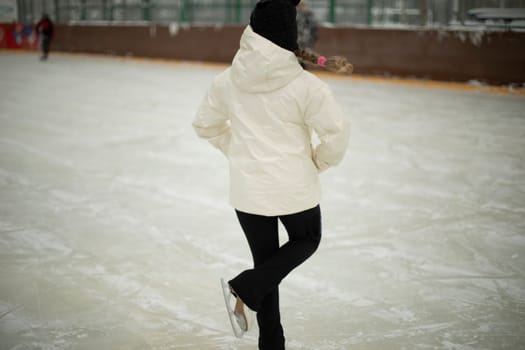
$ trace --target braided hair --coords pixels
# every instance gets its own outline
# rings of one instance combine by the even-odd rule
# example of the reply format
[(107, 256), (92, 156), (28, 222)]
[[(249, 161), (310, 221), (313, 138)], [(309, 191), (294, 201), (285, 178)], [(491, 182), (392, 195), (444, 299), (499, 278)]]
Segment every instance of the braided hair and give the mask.
[(340, 74), (351, 74), (354, 68), (352, 64), (348, 62), (346, 58), (342, 56), (336, 56), (326, 57), (318, 54), (310, 50), (299, 49), (294, 51), (295, 54), (299, 61), (306, 65), (311, 66), (323, 67), (329, 71), (334, 72)]

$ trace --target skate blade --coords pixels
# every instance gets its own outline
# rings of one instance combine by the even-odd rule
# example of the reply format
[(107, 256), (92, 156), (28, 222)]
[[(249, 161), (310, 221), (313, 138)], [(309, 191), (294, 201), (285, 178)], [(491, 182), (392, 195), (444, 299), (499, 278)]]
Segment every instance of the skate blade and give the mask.
[(221, 285), (225, 303), (228, 315), (232, 328), (234, 335), (238, 338), (242, 338), (245, 332), (244, 330), (240, 328), (237, 318), (241, 316), (234, 312), (231, 302), (232, 298), (234, 297), (228, 284), (221, 277)]

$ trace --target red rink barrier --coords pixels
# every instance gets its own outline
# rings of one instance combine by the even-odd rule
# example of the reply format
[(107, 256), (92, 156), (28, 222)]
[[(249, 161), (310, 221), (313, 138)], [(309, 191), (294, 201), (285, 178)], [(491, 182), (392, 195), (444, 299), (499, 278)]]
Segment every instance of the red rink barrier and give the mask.
[(21, 49), (38, 49), (39, 45), (39, 41), (38, 36), (35, 31), (34, 26), (30, 24), (12, 23), (0, 23), (0, 48)]

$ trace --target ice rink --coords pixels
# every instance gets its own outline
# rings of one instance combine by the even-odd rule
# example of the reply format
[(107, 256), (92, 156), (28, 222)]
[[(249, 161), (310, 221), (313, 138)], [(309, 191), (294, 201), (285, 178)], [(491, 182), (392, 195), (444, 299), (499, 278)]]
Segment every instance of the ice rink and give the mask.
[[(257, 328), (240, 340), (234, 338), (224, 309), (219, 277), (230, 278), (252, 265), (248, 247), (228, 200), (228, 168), (223, 155), (195, 136), (190, 122), (211, 80), (223, 67), (53, 54), (48, 62), (39, 62), (37, 54), (18, 54), (2, 51), (0, 61), (0, 350), (55, 349), (144, 349), (241, 350), (256, 349)], [(352, 122), (352, 134), (348, 154), (340, 166), (323, 173), (323, 240), (317, 253), (281, 284), (281, 309), (289, 350), (408, 350), (431, 349), (466, 350), (525, 349), (525, 96), (399, 84), (353, 78), (340, 79), (323, 76)]]

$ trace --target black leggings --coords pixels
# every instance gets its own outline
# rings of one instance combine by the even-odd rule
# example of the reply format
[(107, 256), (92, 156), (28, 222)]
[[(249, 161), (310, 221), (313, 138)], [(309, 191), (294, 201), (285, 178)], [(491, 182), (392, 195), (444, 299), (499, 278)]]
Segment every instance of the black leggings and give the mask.
[[(259, 327), (259, 350), (284, 350), (284, 335), (280, 320), (278, 287), (280, 283), (293, 269), (301, 264), (316, 251), (321, 239), (321, 217), (320, 206), (316, 207), (294, 214), (270, 217), (257, 215), (236, 211), (239, 221), (248, 241), (254, 262), (254, 268), (244, 271), (229, 282), (234, 291), (249, 308), (257, 312), (257, 319)], [(278, 219), (282, 222), (288, 233), (289, 241), (279, 248)]]

